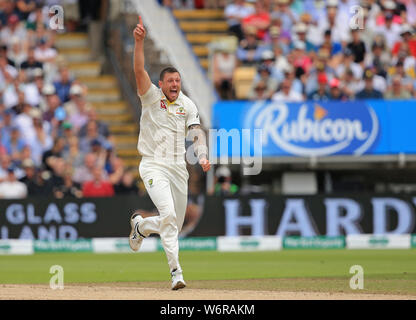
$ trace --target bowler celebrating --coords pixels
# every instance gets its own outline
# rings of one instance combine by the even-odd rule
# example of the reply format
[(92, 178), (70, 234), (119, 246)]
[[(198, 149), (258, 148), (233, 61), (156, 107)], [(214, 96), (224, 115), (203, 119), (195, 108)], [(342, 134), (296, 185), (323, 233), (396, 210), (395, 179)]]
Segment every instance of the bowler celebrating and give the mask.
[(171, 273), (173, 290), (181, 289), (186, 286), (179, 261), (179, 252), (178, 235), (183, 225), (187, 203), (188, 174), (185, 159), (185, 139), (188, 132), (194, 137), (194, 149), (197, 154), (199, 162), (205, 173), (210, 169), (210, 164), (207, 158), (207, 149), (204, 136), (201, 129), (198, 111), (194, 103), (181, 92), (181, 77), (178, 71), (172, 67), (166, 68), (160, 73), (159, 88), (152, 84), (149, 76), (144, 67), (144, 40), (147, 33), (139, 16), (139, 22), (134, 31), (135, 44), (134, 57), (134, 69), (138, 92), (142, 106), (142, 113), (140, 121), (140, 133), (138, 143), (138, 150), (142, 157), (139, 169), (140, 174), (150, 197), (159, 212), (159, 216), (144, 218), (137, 212), (132, 215), (130, 220), (131, 230), (129, 241), (132, 250), (138, 251), (144, 238), (154, 233), (159, 234), (166, 254)]

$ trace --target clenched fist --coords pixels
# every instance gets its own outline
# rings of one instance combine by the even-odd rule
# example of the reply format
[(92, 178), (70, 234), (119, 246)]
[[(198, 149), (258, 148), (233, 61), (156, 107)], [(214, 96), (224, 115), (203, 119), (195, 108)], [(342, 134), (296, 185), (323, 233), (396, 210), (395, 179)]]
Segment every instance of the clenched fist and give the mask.
[(210, 170), (211, 166), (210, 161), (205, 158), (203, 158), (199, 160), (199, 164), (200, 164), (204, 172), (208, 172)]
[(139, 16), (139, 23), (134, 30), (134, 37), (136, 41), (143, 41), (146, 35), (146, 29), (144, 28), (141, 16)]

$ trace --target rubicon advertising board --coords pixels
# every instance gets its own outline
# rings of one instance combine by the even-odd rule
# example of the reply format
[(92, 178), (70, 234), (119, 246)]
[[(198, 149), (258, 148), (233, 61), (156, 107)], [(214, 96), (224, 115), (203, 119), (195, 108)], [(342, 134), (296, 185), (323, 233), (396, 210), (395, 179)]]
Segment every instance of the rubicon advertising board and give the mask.
[[(221, 157), (228, 156), (260, 156), (266, 158), (280, 156), (317, 157), (339, 155), (359, 156), (364, 155), (385, 155), (403, 153), (416, 154), (416, 142), (409, 133), (416, 133), (413, 123), (409, 119), (416, 118), (416, 101), (399, 101), (365, 100), (366, 101), (332, 102), (320, 102), (288, 103), (267, 101), (249, 102), (220, 102), (215, 105), (213, 111), (213, 125), (215, 130), (221, 130), (221, 134), (217, 134), (212, 140), (213, 146), (211, 152), (213, 156)], [(240, 139), (241, 147), (237, 148), (230, 144), (228, 137)], [(255, 133), (261, 131), (261, 135)], [(233, 145), (238, 142), (232, 141)]]

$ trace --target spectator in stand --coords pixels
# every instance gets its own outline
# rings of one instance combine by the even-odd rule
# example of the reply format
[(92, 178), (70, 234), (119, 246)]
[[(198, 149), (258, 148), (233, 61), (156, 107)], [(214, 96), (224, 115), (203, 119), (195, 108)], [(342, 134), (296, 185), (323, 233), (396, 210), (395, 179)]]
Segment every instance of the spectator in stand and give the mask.
[(258, 40), (256, 36), (256, 30), (249, 26), (245, 31), (246, 35), (245, 39), (241, 41), (237, 50), (237, 57), (243, 65), (254, 65), (261, 61), (261, 57), (262, 53), (267, 47), (262, 46)]
[(340, 19), (338, 13), (338, 8), (339, 0), (326, 0), (326, 18), (321, 20), (318, 23), (321, 34), (328, 30), (331, 30), (331, 43), (338, 43), (345, 46), (349, 40), (349, 35), (350, 30), (349, 23), (344, 22), (344, 19)]
[[(387, 16), (391, 16), (392, 22), (393, 24), (398, 25), (402, 24), (402, 19), (400, 15), (400, 10), (401, 12), (402, 7), (396, 5), (395, 1), (391, 0), (385, 0), (381, 2), (380, 3), (383, 14), (377, 16), (376, 19), (376, 25), (380, 26), (384, 26), (388, 23), (386, 15)], [(400, 9), (398, 10), (395, 9)]]
[(303, 95), (296, 91), (292, 89), (292, 81), (288, 79), (286, 79), (281, 83), (279, 91), (275, 93), (272, 97), (273, 102), (274, 101), (285, 102), (302, 102), (304, 99)]
[(373, 88), (373, 79), (374, 75), (371, 69), (367, 69), (364, 73), (365, 88), (356, 95), (356, 99), (360, 100), (363, 99), (383, 99), (383, 94), (379, 91)]
[(126, 170), (128, 171), (124, 172), (120, 182), (118, 184), (114, 185), (115, 193), (118, 195), (138, 195), (139, 191), (139, 189), (137, 185), (137, 182), (135, 178), (132, 170)]
[(55, 81), (54, 84), (57, 94), (62, 102), (65, 103), (69, 101), (70, 99), (70, 89), (72, 85), (73, 81), (70, 75), (70, 72), (68, 68), (64, 66), (59, 69), (59, 73), (60, 75), (59, 80)]
[(346, 48), (343, 52), (342, 59), (341, 61), (335, 69), (336, 75), (339, 79), (346, 71), (347, 70), (352, 70), (353, 74), (356, 79), (361, 79), (363, 74), (363, 69), (360, 64), (354, 62), (354, 56), (352, 51), (348, 48)]
[(35, 170), (35, 174), (33, 178), (28, 181), (27, 185), (28, 191), (28, 195), (33, 197), (38, 196), (50, 197), (53, 192), (53, 186), (51, 178), (50, 179), (51, 175), (48, 171), (42, 171), (42, 170), (38, 168), (36, 169)]
[(245, 0), (235, 0), (226, 6), (224, 14), (226, 18), (229, 29), (229, 32), (236, 35), (239, 41), (244, 40), (244, 34), (242, 28), (242, 20), (248, 16), (254, 13), (254, 7), (247, 5)]
[(254, 6), (255, 8), (255, 12), (242, 19), (242, 26), (244, 31), (248, 28), (256, 30), (256, 37), (260, 40), (264, 40), (271, 21), (269, 13), (265, 7), (263, 1), (256, 1)]
[[(67, 139), (67, 142), (65, 147), (63, 151), (63, 158), (75, 168), (76, 167), (82, 166), (84, 159), (84, 154), (80, 152), (79, 148), (78, 137), (74, 135), (73, 135)], [(64, 139), (66, 139), (65, 136)]]
[(27, 51), (20, 39), (16, 37), (14, 37), (10, 40), (11, 44), (11, 48), (8, 51), (7, 58), (12, 61), (15, 67), (20, 69), (23, 62), (25, 62), (27, 58)]
[(330, 100), (347, 101), (348, 99), (348, 95), (346, 95), (343, 91), (341, 87), (341, 83), (339, 79), (335, 78), (333, 78), (330, 82), (330, 90), (329, 94)]
[(108, 125), (104, 122), (98, 119), (98, 116), (96, 111), (94, 107), (89, 107), (87, 113), (88, 118), (88, 122), (82, 126), (78, 132), (78, 136), (81, 138), (85, 137), (87, 135), (87, 131), (88, 123), (92, 121), (94, 121), (98, 127), (98, 131), (99, 135), (104, 136), (107, 140), (111, 140), (110, 130), (109, 129)]
[(43, 64), (35, 59), (35, 48), (31, 46), (28, 50), (27, 56), (27, 60), (23, 61), (20, 67), (27, 72), (28, 77), (34, 76), (34, 74), (35, 70), (40, 69), (43, 71)]
[(416, 1), (412, 0), (405, 0), (401, 1), (406, 5), (406, 11), (407, 21), (411, 26), (416, 27)]
[(274, 0), (273, 10), (271, 13), (271, 18), (274, 19), (278, 19), (282, 22), (281, 26), (283, 31), (287, 31), (289, 32), (291, 31), (293, 26), (297, 23), (298, 18), (295, 14), (291, 9), (289, 5), (290, 0), (276, 0), (275, 2)]
[(19, 181), (24, 183), (27, 186), (28, 190), (28, 191), (30, 194), (29, 185), (35, 178), (36, 170), (35, 163), (30, 159), (25, 159), (22, 163), (21, 167), (23, 168), (24, 172), (24, 176), (19, 179)]
[[(281, 62), (276, 60), (275, 56), (272, 50), (265, 50), (262, 54), (261, 66), (267, 67), (267, 68), (270, 72), (270, 77), (274, 79), (279, 84), (283, 76), (281, 71), (277, 69), (277, 64), (275, 64)], [(258, 72), (255, 79), (257, 80), (260, 79), (260, 75)]]
[(2, 7), (0, 13), (0, 21), (2, 26), (6, 26), (8, 22), (9, 17), (13, 15), (18, 15), (19, 13), (18, 9), (16, 7), (15, 1), (11, 0), (6, 0), (2, 1)]
[[(47, 109), (43, 114), (43, 120), (49, 123), (52, 127), (58, 123), (56, 122), (62, 121), (64, 120), (66, 116), (66, 112), (64, 108), (62, 107), (60, 97), (55, 93), (47, 96), (46, 100), (47, 104)], [(52, 89), (53, 85), (48, 85)], [(48, 94), (49, 92), (45, 90)], [(52, 90), (56, 92), (54, 89)]]
[(333, 41), (332, 38), (332, 31), (329, 29), (324, 32), (323, 42), (320, 47), (321, 49), (323, 48), (327, 50), (329, 55), (332, 56), (342, 53), (342, 46), (340, 42)]
[(385, 93), (384, 98), (387, 100), (404, 100), (411, 99), (412, 97), (410, 93), (404, 87), (403, 89), (402, 81), (402, 77), (399, 75), (395, 75), (392, 79), (392, 83), (387, 92)]
[(59, 199), (65, 198), (69, 197), (82, 198), (83, 194), (80, 185), (72, 180), (72, 169), (70, 168), (66, 168), (66, 169), (63, 176), (63, 184), (56, 186), (55, 189), (54, 196)]
[(24, 70), (20, 70), (18, 76), (18, 80), (20, 83), (20, 87), (21, 91), (23, 94), (23, 103), (27, 103), (31, 105), (31, 106), (38, 107), (41, 101), (41, 95), (36, 85), (33, 80), (33, 79), (27, 77), (27, 75), (25, 71)]
[(98, 130), (98, 126), (96, 121), (89, 121), (87, 125), (87, 132), (85, 137), (81, 138), (80, 139), (79, 143), (81, 152), (86, 153), (90, 152), (92, 143), (95, 142), (101, 145), (102, 147), (106, 142), (106, 138), (100, 134)]
[(2, 43), (7, 44), (9, 50), (12, 45), (12, 40), (15, 38), (20, 39), (23, 43), (26, 41), (27, 37), (27, 32), (25, 28), (23, 23), (20, 20), (18, 15), (17, 14), (13, 14), (8, 17), (7, 22), (1, 30), (0, 33), (0, 39)]
[[(311, 42), (307, 39), (308, 26), (301, 22), (294, 26), (293, 30), (295, 34), (293, 38), (295, 39), (295, 44), (297, 40), (298, 41), (305, 43), (305, 51), (308, 53), (317, 51), (317, 47)], [(292, 48), (293, 50), (293, 45)]]
[(62, 138), (56, 138), (53, 143), (53, 146), (48, 150), (43, 153), (42, 159), (42, 163), (44, 168), (49, 171), (53, 171), (53, 163), (56, 158), (62, 158), (65, 145), (65, 140)]
[(326, 74), (322, 72), (318, 74), (317, 79), (318, 85), (318, 89), (308, 95), (308, 100), (317, 101), (328, 101), (330, 98), (327, 88), (328, 86), (328, 80)]
[[(0, 55), (0, 91), (4, 91), (8, 86), (12, 84), (15, 78), (17, 77), (18, 73), (15, 67), (11, 64), (10, 63), (5, 55)], [(7, 106), (6, 104), (3, 100), (3, 102), (6, 106), (6, 107), (10, 107), (12, 106)]]
[(0, 135), (2, 138), (3, 139), (10, 139), (11, 132), (13, 128), (15, 125), (13, 124), (14, 112), (12, 109), (5, 109), (3, 113), (3, 118), (0, 127)]
[(351, 36), (352, 40), (349, 44), (348, 42), (347, 48), (351, 51), (354, 58), (354, 62), (358, 64), (359, 64), (364, 61), (365, 56), (366, 52), (366, 48), (365, 44), (361, 39), (360, 34), (361, 36), (361, 30), (359, 29), (352, 29), (351, 32)]
[(33, 0), (17, 0), (16, 3), (16, 9), (18, 10), (19, 14), (20, 17), (25, 20), (27, 19), (31, 12), (35, 10), (37, 5), (37, 1)]
[(25, 184), (17, 180), (15, 175), (14, 173), (14, 169), (13, 167), (9, 167), (7, 171), (8, 173), (6, 180), (2, 181), (0, 184), (0, 198), (5, 199), (22, 199), (26, 197), (28, 193), (28, 192), (27, 188)]
[(56, 198), (56, 193), (58, 189), (58, 187), (64, 184), (64, 175), (66, 168), (66, 164), (64, 158), (54, 157), (52, 159), (51, 157), (50, 165), (52, 169), (51, 179), (53, 187), (53, 193)]
[(32, 110), (37, 110), (35, 108), (28, 104), (24, 104), (22, 109), (20, 113), (16, 116), (14, 120), (14, 124), (19, 128), (20, 134), (23, 139), (25, 143), (30, 144), (34, 139), (36, 134), (35, 131), (33, 124), (33, 119), (34, 111)]
[(14, 166), (12, 166), (11, 158), (7, 153), (3, 153), (0, 157), (0, 182), (6, 180), (8, 175), (8, 169), (13, 167), (15, 176), (19, 179), (24, 176), (24, 174), (23, 170), (18, 167)]
[(35, 60), (44, 63), (53, 63), (57, 57), (57, 53), (56, 49), (52, 48), (50, 44), (48, 42), (46, 38), (41, 38), (38, 43), (38, 45), (35, 50), (34, 52), (34, 56)]
[(50, 134), (50, 130), (46, 127), (48, 127), (44, 120), (43, 122), (41, 112), (37, 109), (33, 109), (31, 113), (32, 115), (32, 119), (34, 134), (28, 145), (30, 145), (32, 155), (32, 159), (34, 160), (36, 165), (40, 165), (42, 161), (42, 157), (44, 152), (52, 148), (53, 144), (53, 138)]
[(103, 170), (102, 167), (97, 166), (92, 169), (93, 180), (86, 181), (82, 186), (82, 192), (84, 197), (111, 197), (115, 194), (113, 186), (109, 181), (103, 180), (102, 173)]
[(108, 180), (114, 185), (118, 184), (120, 183), (122, 178), (125, 171), (124, 165), (122, 159), (121, 159), (117, 157), (114, 157), (110, 159), (112, 160), (107, 160), (105, 163), (104, 169), (105, 171), (108, 175)]
[(249, 96), (249, 99), (254, 101), (257, 100), (266, 100), (268, 99), (267, 90), (267, 85), (264, 81), (260, 80), (258, 81), (257, 81), (253, 91), (252, 95)]
[(405, 71), (404, 64), (402, 60), (399, 60), (394, 68), (390, 68), (392, 76), (393, 76), (397, 75), (401, 77), (401, 82), (404, 89), (405, 90), (412, 94), (413, 92), (414, 74), (415, 76), (414, 68), (414, 64), (411, 68), (407, 69), (409, 70), (409, 74)]
[(64, 106), (66, 113), (68, 116), (68, 121), (72, 124), (74, 129), (76, 133), (88, 122), (89, 118), (88, 112), (92, 107), (86, 100), (83, 89), (81, 85), (75, 83), (71, 86), (70, 93), (70, 100)]
[(232, 79), (237, 63), (236, 55), (225, 48), (214, 53), (213, 58), (213, 81), (217, 91), (222, 99), (227, 99), (231, 100), (233, 98), (232, 85)]
[(391, 57), (390, 53), (386, 50), (384, 42), (380, 41), (375, 41), (372, 46), (371, 53), (367, 53), (364, 64), (367, 66), (373, 66), (375, 69), (377, 74), (381, 76), (386, 77), (388, 73), (386, 71), (391, 61)]
[(12, 127), (11, 133), (7, 136), (2, 138), (2, 145), (6, 148), (7, 152), (11, 157), (12, 163), (14, 165), (19, 165), (21, 161), (22, 151), (26, 144), (24, 140), (20, 137), (20, 133), (18, 127)]
[(355, 98), (356, 94), (362, 90), (361, 79), (356, 79), (352, 70), (351, 69), (347, 69), (341, 77), (340, 79), (341, 81), (344, 93), (352, 100)]
[[(92, 174), (93, 169), (99, 166), (98, 160), (95, 154), (91, 153), (89, 153), (85, 155), (83, 165), (76, 167), (74, 173), (73, 178), (74, 182), (78, 183), (82, 185), (85, 181), (93, 180), (93, 172)], [(103, 179), (107, 181), (108, 177), (106, 170), (102, 170)]]
[(376, 32), (382, 35), (386, 41), (386, 43), (387, 47), (391, 50), (396, 42), (399, 41), (400, 37), (401, 27), (397, 24), (393, 23), (393, 15), (391, 12), (387, 12), (384, 14), (385, 20), (385, 24), (377, 27)]
[(311, 68), (313, 63), (311, 59), (308, 55), (306, 51), (306, 45), (304, 42), (297, 40), (299, 41), (295, 41), (293, 46), (293, 50), (290, 57), (292, 61), (292, 65), (296, 68), (295, 69), (299, 68), (303, 70), (302, 74), (303, 73), (309, 73), (309, 69)]
[[(267, 65), (263, 64), (259, 66), (258, 71), (258, 76), (254, 80), (251, 88), (248, 97), (251, 100), (255, 100), (260, 90), (258, 86), (257, 86), (259, 82), (262, 82), (265, 86), (266, 87), (262, 94), (263, 99), (271, 99), (271, 98), (276, 91), (278, 87), (278, 83), (275, 79), (271, 77), (271, 71)], [(262, 88), (262, 86), (259, 87)]]

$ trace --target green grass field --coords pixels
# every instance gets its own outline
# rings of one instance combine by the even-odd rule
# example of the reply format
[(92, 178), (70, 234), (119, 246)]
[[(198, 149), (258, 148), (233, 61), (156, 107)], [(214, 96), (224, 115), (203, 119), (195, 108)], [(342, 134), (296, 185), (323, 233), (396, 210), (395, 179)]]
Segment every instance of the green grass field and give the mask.
[[(257, 252), (231, 253), (182, 251), (180, 256), (185, 278), (195, 288), (266, 290), (319, 291), (338, 292), (350, 292), (349, 279), (353, 276), (349, 272), (351, 265), (361, 265), (364, 270), (365, 290), (355, 290), (360, 292), (416, 295), (416, 249), (409, 250), (288, 250), (273, 252)], [(61, 253), (47, 254), (40, 253), (30, 256), (0, 256), (0, 284), (48, 284), (51, 276), (48, 271), (52, 265), (61, 265), (64, 269), (64, 284), (75, 283), (129, 282), (131, 283), (144, 282), (151, 287), (163, 287), (170, 280), (165, 256), (163, 252), (154, 253), (120, 254)]]

